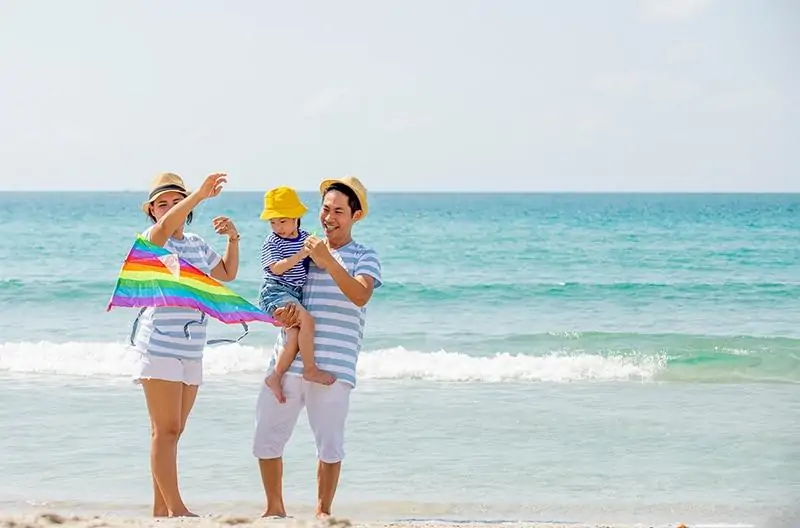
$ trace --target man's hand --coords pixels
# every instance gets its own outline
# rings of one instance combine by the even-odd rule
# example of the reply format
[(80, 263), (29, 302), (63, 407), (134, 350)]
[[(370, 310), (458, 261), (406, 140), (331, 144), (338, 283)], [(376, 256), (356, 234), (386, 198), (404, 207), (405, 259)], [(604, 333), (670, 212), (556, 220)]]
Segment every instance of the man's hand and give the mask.
[(274, 313), (274, 318), (287, 329), (299, 325), (299, 312), (294, 303), (290, 303), (285, 306), (277, 308)]
[(304, 247), (308, 253), (308, 255), (320, 268), (324, 269), (332, 259), (332, 255), (325, 241), (313, 235), (311, 235), (305, 240)]

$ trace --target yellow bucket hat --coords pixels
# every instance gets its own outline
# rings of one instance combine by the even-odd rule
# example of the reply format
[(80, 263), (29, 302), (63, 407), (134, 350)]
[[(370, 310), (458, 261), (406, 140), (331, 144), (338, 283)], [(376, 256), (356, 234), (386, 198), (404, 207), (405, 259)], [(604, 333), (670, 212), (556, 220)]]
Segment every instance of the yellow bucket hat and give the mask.
[(184, 196), (188, 196), (189, 192), (181, 177), (173, 173), (163, 173), (154, 177), (150, 185), (149, 196), (148, 200), (142, 204), (142, 210), (147, 214), (150, 205), (160, 196), (168, 192), (178, 192)]
[(367, 190), (357, 177), (353, 176), (346, 176), (341, 178), (329, 179), (323, 180), (320, 185), (320, 194), (324, 195), (326, 189), (331, 185), (335, 183), (340, 183), (350, 188), (355, 193), (359, 200), (362, 210), (361, 220), (368, 214), (368, 207)]
[(264, 196), (264, 206), (260, 218), (263, 220), (270, 220), (276, 218), (301, 218), (308, 210), (301, 201), (295, 190), (289, 187), (282, 186), (269, 190)]

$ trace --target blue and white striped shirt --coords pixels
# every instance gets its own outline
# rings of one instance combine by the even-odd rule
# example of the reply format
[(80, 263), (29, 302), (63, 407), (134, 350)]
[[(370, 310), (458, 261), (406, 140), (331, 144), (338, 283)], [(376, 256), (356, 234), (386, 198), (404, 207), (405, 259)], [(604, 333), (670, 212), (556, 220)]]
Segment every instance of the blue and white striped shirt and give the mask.
[(300, 261), (282, 275), (273, 274), (269, 266), (279, 261), (291, 257), (301, 250), (305, 241), (309, 235), (307, 231), (300, 229), (296, 238), (290, 239), (281, 237), (273, 232), (264, 241), (261, 253), (261, 262), (265, 278), (272, 279), (296, 287), (302, 287), (306, 282), (308, 271), (308, 263), (310, 259), (306, 258)]
[[(318, 367), (335, 375), (337, 379), (354, 386), (356, 385), (356, 368), (361, 347), (366, 317), (366, 306), (358, 307), (346, 297), (328, 273), (315, 265), (312, 260), (307, 281), (303, 291), (303, 304), (315, 320), (315, 334), (314, 341), (316, 362)], [(352, 241), (348, 244), (331, 252), (336, 260), (353, 276), (365, 275), (373, 278), (376, 290), (382, 284), (380, 259), (373, 249)], [(276, 341), (273, 357), (270, 361), (269, 370), (274, 368), (277, 352), (282, 349), (285, 335), (281, 330)], [(288, 375), (302, 375), (302, 360), (299, 353), (287, 372)]]
[[(207, 316), (202, 324), (190, 324), (187, 328), (190, 338), (186, 337), (184, 330), (187, 323), (201, 321), (202, 311), (179, 307), (149, 307), (142, 313), (134, 340), (134, 345), (141, 352), (156, 356), (173, 357), (185, 359), (202, 359), (206, 341), (206, 329), (208, 322)], [(215, 251), (198, 234), (184, 233), (183, 239), (169, 238), (163, 247), (208, 274), (221, 262), (221, 256)], [(151, 227), (143, 235), (149, 240)]]

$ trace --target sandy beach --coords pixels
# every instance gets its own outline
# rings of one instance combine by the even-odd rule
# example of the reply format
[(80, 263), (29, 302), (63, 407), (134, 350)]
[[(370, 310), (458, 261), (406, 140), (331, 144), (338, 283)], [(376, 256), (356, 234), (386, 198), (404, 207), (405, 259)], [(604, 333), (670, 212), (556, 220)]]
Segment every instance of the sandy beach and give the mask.
[[(466, 524), (472, 528), (490, 528), (494, 527), (515, 528), (699, 528), (712, 525), (691, 525), (678, 523), (662, 524), (639, 523), (635, 524), (534, 523), (526, 522), (504, 522), (500, 523), (480, 522), (436, 522), (430, 521), (408, 522), (352, 522), (348, 519), (332, 517), (324, 521), (293, 519), (264, 519), (239, 516), (207, 516), (196, 518), (158, 519), (135, 517), (95, 516), (65, 516), (54, 513), (40, 513), (17, 516), (8, 516), (0, 519), (0, 528), (137, 528), (175, 526), (198, 528), (225, 528), (233, 526), (261, 526), (273, 528), (440, 528), (463, 528)], [(714, 528), (740, 528), (753, 525), (745, 524), (728, 525), (723, 524), (713, 524)]]

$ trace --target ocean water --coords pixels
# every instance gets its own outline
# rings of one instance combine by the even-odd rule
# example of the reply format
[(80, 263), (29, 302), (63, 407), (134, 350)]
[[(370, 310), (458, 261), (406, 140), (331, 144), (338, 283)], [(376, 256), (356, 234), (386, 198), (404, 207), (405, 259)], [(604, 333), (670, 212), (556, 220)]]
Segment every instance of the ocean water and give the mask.
[[(348, 428), (347, 456), (335, 507), (338, 513), (360, 519), (514, 520), (613, 523), (638, 522), (763, 526), (800, 506), (800, 195), (374, 194), (370, 217), (355, 229), (355, 237), (380, 252), (385, 283), (369, 304), (366, 334)], [(148, 423), (142, 395), (128, 375), (134, 356), (125, 346), (135, 310), (105, 310), (119, 267), (134, 236), (149, 225), (138, 208), (144, 193), (0, 193), (0, 508), (148, 514), (151, 495), (148, 467)], [(254, 406), (275, 330), (256, 323), (243, 343), (207, 349), (205, 382), (181, 445), (180, 472), (185, 500), (198, 513), (258, 514), (263, 499), (257, 467), (250, 453)], [(242, 233), (240, 275), (231, 288), (255, 301), (260, 279), (258, 255), (266, 225), (258, 220), (261, 193), (227, 193), (198, 207), (192, 228), (221, 250), (225, 246), (210, 227), (213, 215), (231, 215)], [(314, 446), (304, 416), (286, 452), (285, 496), (293, 514), (308, 515), (314, 498)], [(237, 336), (240, 328), (211, 323), (210, 338)], [(319, 198), (307, 193), (303, 198), (312, 208)], [(317, 224), (312, 213), (303, 225)]]

